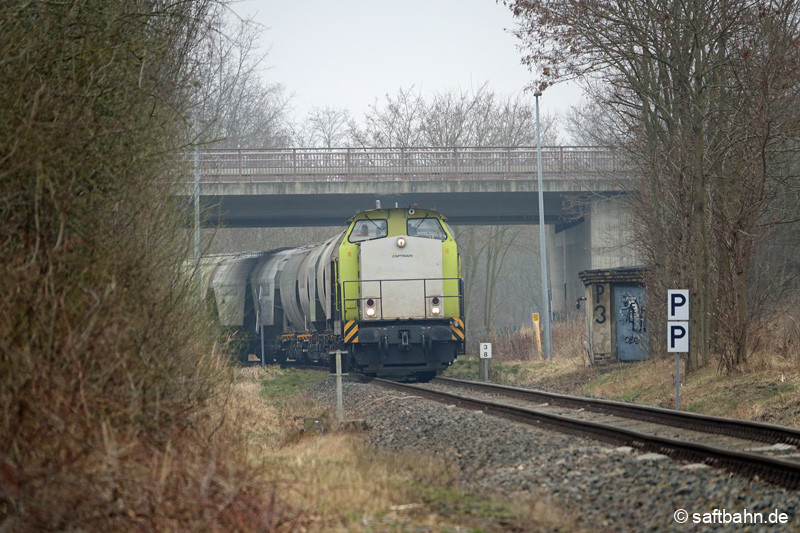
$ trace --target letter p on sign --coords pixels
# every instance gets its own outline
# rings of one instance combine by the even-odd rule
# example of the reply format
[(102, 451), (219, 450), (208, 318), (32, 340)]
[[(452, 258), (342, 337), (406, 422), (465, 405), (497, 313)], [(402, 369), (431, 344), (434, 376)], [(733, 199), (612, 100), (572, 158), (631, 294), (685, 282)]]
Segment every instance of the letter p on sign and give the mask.
[(689, 290), (668, 290), (668, 302), (667, 300), (668, 309), (667, 344), (668, 352), (673, 352), (684, 353), (689, 351), (689, 333), (688, 329), (689, 313)]
[(668, 290), (668, 321), (689, 321), (689, 290)]

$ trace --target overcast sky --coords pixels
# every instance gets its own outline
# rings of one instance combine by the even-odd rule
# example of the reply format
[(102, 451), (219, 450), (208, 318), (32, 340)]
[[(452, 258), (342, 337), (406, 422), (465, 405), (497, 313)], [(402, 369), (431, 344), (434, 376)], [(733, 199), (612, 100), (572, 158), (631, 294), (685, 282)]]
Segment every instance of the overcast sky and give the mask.
[[(412, 87), (424, 95), (451, 90), (470, 90), (488, 82), (489, 88), (501, 95), (517, 94), (531, 82), (531, 73), (520, 63), (521, 53), (517, 48), (517, 40), (508, 30), (515, 26), (510, 10), (492, 0), (411, 0), (393, 1), (367, 0), (246, 0), (234, 4), (234, 9), (242, 16), (254, 15), (256, 21), (269, 28), (265, 33), (265, 47), (270, 46), (268, 81), (282, 83), (287, 93), (295, 95), (292, 102), (297, 118), (302, 118), (313, 107), (345, 108), (358, 119), (376, 99), (383, 102), (385, 94), (396, 95), (399, 89)], [(575, 88), (561, 85), (547, 89), (540, 101), (542, 111), (563, 110), (578, 101), (580, 92)]]

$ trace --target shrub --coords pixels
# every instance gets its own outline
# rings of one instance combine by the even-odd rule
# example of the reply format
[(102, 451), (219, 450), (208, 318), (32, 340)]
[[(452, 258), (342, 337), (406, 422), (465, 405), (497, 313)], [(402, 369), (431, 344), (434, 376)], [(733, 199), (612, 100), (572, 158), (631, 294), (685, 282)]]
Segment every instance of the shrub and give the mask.
[(184, 136), (192, 55), (216, 8), (214, 2), (72, 2), (11, 2), (0, 7), (0, 183), (0, 488), (0, 529), (142, 529), (147, 530), (275, 527), (279, 503), (247, 467), (234, 433), (221, 432), (226, 414), (211, 408), (226, 397), (231, 374), (218, 353), (210, 356), (212, 340), (194, 294), (194, 285), (179, 269), (187, 251), (181, 235), (184, 224), (171, 185), (182, 180), (177, 154)]

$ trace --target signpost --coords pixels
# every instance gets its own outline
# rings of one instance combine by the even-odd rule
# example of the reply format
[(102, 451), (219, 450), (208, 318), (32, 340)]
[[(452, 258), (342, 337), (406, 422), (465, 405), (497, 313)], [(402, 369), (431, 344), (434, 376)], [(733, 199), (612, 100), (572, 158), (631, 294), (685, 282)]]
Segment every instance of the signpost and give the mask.
[(676, 353), (676, 409), (680, 410), (679, 397), (680, 375), (680, 353), (689, 353), (689, 290), (683, 290), (673, 289), (668, 291), (667, 305), (668, 309), (667, 336), (667, 351)]
[(335, 374), (333, 374), (336, 378), (337, 408), (336, 410), (337, 414), (337, 419), (340, 424), (344, 421), (343, 406), (342, 376), (347, 375), (342, 373), (342, 350), (337, 350), (332, 354), (335, 358)]
[(489, 382), (489, 372), (492, 354), (492, 347), (491, 343), (480, 343), (479, 364), (479, 379), (482, 381)]

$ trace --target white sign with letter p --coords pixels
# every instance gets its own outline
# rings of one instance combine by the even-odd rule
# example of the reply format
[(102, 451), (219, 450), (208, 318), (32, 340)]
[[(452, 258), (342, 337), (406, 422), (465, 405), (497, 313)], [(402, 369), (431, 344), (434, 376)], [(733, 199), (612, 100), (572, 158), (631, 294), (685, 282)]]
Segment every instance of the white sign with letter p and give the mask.
[(668, 290), (668, 321), (689, 321), (689, 290)]
[(688, 321), (673, 321), (668, 323), (668, 352), (685, 353), (689, 351)]
[(667, 341), (668, 352), (685, 353), (689, 351), (689, 290), (668, 290), (668, 299), (667, 304), (668, 308)]

